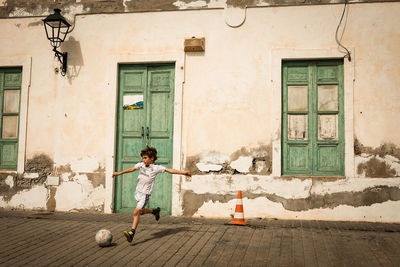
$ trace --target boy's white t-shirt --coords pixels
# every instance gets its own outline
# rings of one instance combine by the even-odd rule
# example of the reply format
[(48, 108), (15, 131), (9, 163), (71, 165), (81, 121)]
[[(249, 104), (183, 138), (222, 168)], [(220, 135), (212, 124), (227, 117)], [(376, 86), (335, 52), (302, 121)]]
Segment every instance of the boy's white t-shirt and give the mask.
[(143, 162), (138, 162), (134, 167), (139, 171), (138, 180), (136, 188), (136, 191), (142, 193), (151, 195), (155, 179), (157, 175), (157, 174), (165, 172), (166, 168), (163, 166), (159, 165), (151, 164), (147, 167), (146, 166)]

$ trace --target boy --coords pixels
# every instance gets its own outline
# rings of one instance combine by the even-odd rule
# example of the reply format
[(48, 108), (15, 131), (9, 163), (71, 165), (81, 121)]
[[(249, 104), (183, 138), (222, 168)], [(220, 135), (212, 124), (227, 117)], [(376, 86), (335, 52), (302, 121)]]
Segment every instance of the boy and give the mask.
[(139, 170), (138, 179), (135, 194), (135, 198), (137, 202), (137, 206), (133, 213), (133, 218), (132, 229), (129, 231), (124, 231), (124, 234), (128, 242), (132, 241), (134, 235), (139, 222), (140, 215), (152, 213), (157, 221), (159, 220), (160, 216), (160, 208), (152, 209), (144, 208), (149, 201), (156, 176), (160, 173), (167, 172), (173, 174), (180, 174), (188, 176), (192, 174), (188, 171), (183, 171), (172, 169), (166, 168), (163, 166), (154, 164), (155, 160), (157, 160), (157, 151), (155, 148), (147, 146), (146, 148), (141, 151), (142, 162), (138, 163), (133, 167), (127, 169), (120, 172), (114, 172), (112, 177)]

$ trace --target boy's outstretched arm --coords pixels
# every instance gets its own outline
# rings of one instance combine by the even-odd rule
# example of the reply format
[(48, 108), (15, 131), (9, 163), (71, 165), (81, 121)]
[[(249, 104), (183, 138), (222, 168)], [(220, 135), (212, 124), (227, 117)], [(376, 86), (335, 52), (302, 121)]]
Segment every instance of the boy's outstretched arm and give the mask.
[(112, 175), (112, 177), (124, 174), (125, 173), (127, 173), (135, 171), (137, 169), (134, 167), (130, 167), (132, 168), (129, 168), (120, 172), (114, 172)]
[(190, 171), (184, 171), (173, 169), (166, 168), (166, 172), (173, 174), (179, 174), (188, 176), (192, 176), (191, 175)]

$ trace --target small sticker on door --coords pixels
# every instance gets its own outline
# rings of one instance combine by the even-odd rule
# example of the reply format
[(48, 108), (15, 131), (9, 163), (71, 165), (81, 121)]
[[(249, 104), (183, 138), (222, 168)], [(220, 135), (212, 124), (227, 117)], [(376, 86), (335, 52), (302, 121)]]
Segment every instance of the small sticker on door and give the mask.
[(126, 110), (132, 110), (143, 109), (143, 95), (125, 95), (123, 98), (123, 109)]

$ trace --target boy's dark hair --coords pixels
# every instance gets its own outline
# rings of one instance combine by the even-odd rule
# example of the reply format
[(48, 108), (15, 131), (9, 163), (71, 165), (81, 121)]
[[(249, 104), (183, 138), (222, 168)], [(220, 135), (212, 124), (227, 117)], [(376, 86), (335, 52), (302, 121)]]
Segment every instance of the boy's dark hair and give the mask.
[(141, 150), (141, 152), (140, 156), (143, 157), (143, 155), (147, 155), (149, 158), (153, 158), (155, 162), (156, 159), (157, 161), (157, 152), (156, 148), (147, 146), (145, 149)]

